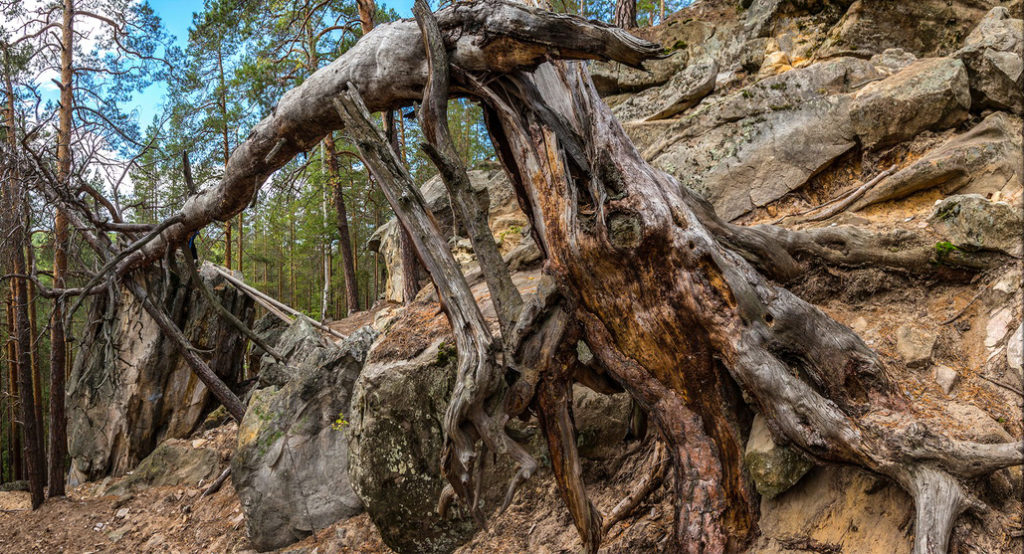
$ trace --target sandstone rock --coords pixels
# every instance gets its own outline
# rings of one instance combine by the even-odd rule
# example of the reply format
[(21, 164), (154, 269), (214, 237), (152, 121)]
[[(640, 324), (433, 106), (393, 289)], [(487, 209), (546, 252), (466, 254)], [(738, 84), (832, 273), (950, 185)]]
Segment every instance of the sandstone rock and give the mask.
[(945, 194), (957, 192), (987, 194), (998, 192), (1010, 193), (1020, 190), (1021, 168), (1024, 164), (1020, 130), (1022, 124), (1020, 118), (1001, 112), (995, 112), (966, 132), (954, 136), (874, 187), (852, 206), (851, 210), (858, 210), (875, 203), (902, 198), (919, 191), (934, 188)]
[(966, 119), (971, 105), (971, 99), (966, 70), (962, 62), (948, 58), (932, 58), (916, 61), (897, 73), (883, 80), (870, 83), (855, 93), (850, 113), (854, 131), (867, 148), (883, 147), (913, 137), (923, 130), (948, 128)]
[(284, 364), (279, 363), (270, 356), (264, 353), (260, 362), (259, 387), (275, 386), (279, 387), (296, 378), (302, 373), (325, 367), (328, 363), (328, 357), (337, 362), (339, 353), (313, 325), (310, 319), (305, 316), (299, 316), (293, 323), (280, 332), (275, 328), (261, 337), (280, 354), (287, 359), (288, 363)]
[(1012, 18), (1005, 7), (994, 7), (964, 41), (964, 46), (953, 55), (964, 61), (968, 72), (973, 97), (977, 106), (1010, 110), (1019, 115), (1024, 113), (1024, 63), (1020, 54), (1024, 46), (1024, 20)]
[(1019, 258), (1022, 254), (1022, 246), (1021, 230), (1024, 226), (1024, 219), (1020, 210), (1002, 202), (991, 202), (983, 196), (975, 194), (951, 196), (937, 202), (933, 210), (930, 220), (939, 232), (957, 247), (972, 250), (991, 250), (1000, 251)]
[(911, 2), (893, 2), (873, 0), (858, 0), (850, 5), (841, 19), (829, 33), (828, 40), (819, 53), (819, 57), (826, 57), (856, 53), (860, 55), (881, 52), (889, 48), (900, 48), (919, 56), (943, 56), (955, 50), (960, 41), (985, 15), (990, 8), (999, 2), (992, 0), (918, 0)]
[(762, 64), (758, 72), (758, 77), (764, 78), (779, 74), (792, 69), (791, 61), (787, 53), (780, 51), (776, 51), (770, 53), (765, 56)]
[(652, 133), (662, 133), (662, 139), (643, 152), (655, 165), (706, 197), (724, 219), (733, 219), (754, 208), (770, 202), (797, 188), (835, 159), (857, 145), (849, 114), (851, 99), (848, 93), (883, 76), (869, 61), (852, 58), (839, 58), (792, 70), (763, 80), (725, 97), (707, 99), (684, 115), (674, 127), (652, 126)]
[(948, 402), (944, 407), (945, 412), (953, 419), (958, 428), (953, 428), (953, 433), (956, 438), (990, 444), (1013, 441), (1013, 437), (991, 416), (979, 407), (969, 404), (958, 402)]
[(628, 432), (631, 403), (628, 393), (609, 395), (601, 394), (581, 385), (573, 385), (574, 418), (577, 430), (577, 445), (581, 456), (590, 459), (608, 459), (621, 453), (623, 449), (623, 439)]
[(898, 328), (896, 332), (896, 352), (904, 361), (908, 367), (921, 367), (927, 365), (931, 357), (936, 338), (934, 334), (910, 325), (905, 325)]
[(784, 2), (781, 0), (753, 0), (747, 9), (744, 30), (747, 35), (751, 37), (763, 37), (769, 34), (771, 22), (777, 11)]
[(889, 48), (878, 54), (872, 56), (870, 60), (875, 66), (880, 68), (887, 74), (895, 73), (905, 68), (917, 60), (916, 55), (899, 48)]
[(739, 64), (743, 70), (749, 73), (754, 73), (758, 72), (765, 60), (768, 43), (768, 38), (755, 38), (749, 40), (744, 43), (740, 54)]
[(122, 495), (139, 491), (145, 488), (157, 486), (196, 486), (202, 481), (209, 481), (219, 474), (219, 455), (215, 450), (207, 448), (193, 448), (188, 441), (170, 439), (163, 442), (133, 470), (131, 474), (117, 482), (106, 490), (107, 495)]
[(914, 509), (912, 501), (897, 485), (888, 483), (869, 473), (851, 466), (825, 465), (813, 469), (794, 487), (785, 493), (770, 499), (762, 497), (759, 524), (761, 534), (748, 551), (763, 554), (792, 554), (803, 550), (793, 548), (792, 539), (807, 539), (807, 543), (819, 546), (818, 552), (840, 552), (847, 553), (884, 552), (888, 554), (910, 554), (913, 540), (912, 535), (902, 523), (913, 517)]
[[(216, 401), (132, 294), (122, 289), (117, 306), (109, 307), (107, 295), (96, 296), (89, 315), (90, 326), (80, 335), (83, 340), (76, 354), (67, 392), (69, 454), (71, 458), (70, 483), (79, 483), (111, 474), (117, 476), (134, 467), (165, 439), (187, 436), (200, 424)], [(171, 273), (167, 307), (171, 317), (217, 375), (231, 387), (241, 381), (245, 340), (231, 324), (223, 320), (195, 287), (183, 284), (177, 274)], [(208, 264), (200, 267), (200, 275), (225, 307), (242, 320), (252, 323), (253, 301), (237, 291)], [(159, 268), (138, 273), (156, 299), (164, 294), (164, 274)], [(102, 316), (107, 309), (112, 309), (112, 317), (108, 321)]]
[(954, 387), (959, 381), (960, 377), (958, 373), (950, 367), (943, 365), (936, 365), (933, 370), (933, 375), (936, 383), (945, 394), (949, 395)]
[(985, 346), (990, 349), (997, 348), (1006, 336), (1011, 327), (1013, 317), (1011, 308), (1007, 307), (996, 309), (991, 315), (986, 326)]
[(296, 367), (283, 386), (260, 389), (254, 393), (238, 433), (238, 444), (232, 460), (232, 479), (245, 515), (247, 531), (253, 546), (262, 551), (282, 547), (308, 536), (315, 529), (322, 529), (339, 519), (356, 515), (362, 511), (361, 503), (351, 488), (348, 476), (348, 444), (344, 431), (350, 417), (349, 406), (353, 385), (362, 367), (367, 352), (377, 333), (368, 327), (361, 328), (337, 345), (318, 343), (307, 334), (319, 335), (299, 318), (279, 339), (281, 345), (292, 336), (298, 339), (291, 343), (302, 346), (286, 350), (289, 364)]
[[(528, 234), (528, 220), (520, 209), (513, 190), (504, 171), (494, 168), (469, 170), (470, 182), (477, 194), (485, 195), (489, 202), (489, 225), (506, 263), (529, 264), (539, 258), (539, 251)], [(449, 237), (453, 252), (461, 263), (463, 272), (468, 273), (478, 268), (475, 258), (467, 247), (468, 242), (460, 243), (460, 231), (455, 225), (446, 190), (439, 177), (434, 177), (421, 187), (421, 191), (444, 236)], [(384, 284), (384, 300), (402, 303), (403, 273), (399, 246), (397, 221), (392, 219), (380, 227), (368, 241), (368, 248), (381, 254), (387, 270), (387, 277)], [(427, 282), (428, 277), (425, 272), (420, 277), (420, 282)]]
[(591, 77), (598, 92), (603, 95), (638, 91), (664, 84), (682, 68), (686, 65), (689, 58), (688, 52), (684, 48), (673, 51), (667, 58), (649, 60), (645, 61), (642, 69), (633, 68), (617, 62), (592, 62), (589, 66)]
[(814, 463), (798, 451), (788, 447), (775, 445), (763, 416), (757, 414), (754, 419), (746, 447), (744, 463), (759, 493), (766, 499), (771, 499), (792, 487), (809, 471), (814, 467)]
[(632, 97), (614, 108), (613, 112), (618, 119), (625, 121), (640, 119), (653, 120), (669, 118), (691, 107), (714, 90), (718, 67), (714, 60), (707, 59), (688, 66), (674, 75), (663, 85), (648, 89)]
[(411, 359), (372, 361), (365, 366), (356, 384), (351, 403), (352, 413), (347, 431), (349, 442), (349, 473), (352, 485), (387, 545), (396, 551), (421, 553), (450, 552), (470, 538), (476, 530), (473, 520), (456, 507), (447, 519), (440, 518), (435, 509), (444, 483), (439, 467), (442, 439), (441, 425), (455, 376), (454, 348), (436, 339), (430, 346)]

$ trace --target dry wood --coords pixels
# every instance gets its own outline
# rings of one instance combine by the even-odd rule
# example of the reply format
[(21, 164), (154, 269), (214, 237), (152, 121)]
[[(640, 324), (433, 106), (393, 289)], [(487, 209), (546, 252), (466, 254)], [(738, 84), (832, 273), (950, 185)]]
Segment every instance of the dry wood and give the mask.
[[(247, 140), (234, 149), (221, 182), (188, 199), (182, 209), (183, 221), (168, 228), (160, 240), (151, 243), (121, 263), (117, 272), (122, 275), (131, 268), (161, 258), (168, 244), (177, 244), (212, 221), (227, 221), (247, 206), (259, 185), (296, 155), (315, 146), (330, 131), (343, 127), (330, 101), (351, 82), (374, 111), (392, 109), (419, 101), (427, 75), (422, 50), (407, 47), (420, 41), (421, 34), (415, 21), (404, 20), (377, 27), (331, 64), (317, 71), (299, 86), (284, 94), (270, 115), (254, 127)], [(467, 69), (500, 72), (533, 67), (551, 57), (614, 60), (633, 66), (660, 52), (659, 47), (616, 28), (561, 14), (556, 14), (508, 0), (461, 1), (436, 13), (447, 44), (454, 45), (450, 55), (451, 63)]]
[(644, 499), (648, 496), (661, 484), (668, 467), (668, 458), (664, 446), (661, 442), (657, 442), (650, 466), (650, 473), (646, 474), (630, 493), (611, 509), (602, 527), (602, 532), (607, 534), (615, 524), (629, 516)]
[[(281, 317), (280, 312), (286, 313), (296, 317), (300, 316), (305, 317), (301, 312), (275, 299), (248, 285), (243, 281), (231, 274), (230, 270), (219, 266), (214, 266), (214, 269), (237, 288), (256, 300), (261, 302), (266, 308), (268, 304), (274, 310), (267, 309), (279, 317)], [(314, 320), (309, 319), (310, 324), (316, 328), (338, 339), (343, 340), (348, 338), (328, 326)], [(292, 321), (286, 318), (282, 318), (288, 323)]]
[(247, 325), (240, 320), (226, 308), (219, 301), (199, 274), (194, 261), (186, 251), (183, 255), (184, 262), (189, 275), (189, 278), (200, 291), (205, 300), (228, 322), (257, 346), (280, 363), (285, 363), (284, 357), (264, 341)]
[(490, 451), (511, 456), (521, 466), (512, 486), (535, 471), (538, 463), (523, 448), (508, 436), (504, 429), (506, 417), (502, 412), (491, 413), (483, 403), (501, 387), (503, 374), (496, 363), (497, 345), (465, 279), (419, 190), (391, 147), (373, 124), (356, 87), (351, 87), (333, 100), (346, 132), (358, 148), (402, 226), (406, 229), (435, 286), (454, 333), (458, 357), (456, 382), (443, 424), (446, 439), (442, 455), (442, 470), (458, 496), (466, 501), (467, 507), (482, 526), (484, 521), (479, 501), (477, 482), (482, 476), (474, 471), (479, 454), (474, 446), (481, 439)]

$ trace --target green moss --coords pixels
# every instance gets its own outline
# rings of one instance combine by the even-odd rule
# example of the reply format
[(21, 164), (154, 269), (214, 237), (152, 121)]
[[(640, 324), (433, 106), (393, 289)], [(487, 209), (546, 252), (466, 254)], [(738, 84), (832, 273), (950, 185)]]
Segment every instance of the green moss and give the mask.
[(447, 365), (449, 362), (457, 359), (457, 351), (455, 346), (451, 345), (446, 342), (442, 342), (438, 347), (438, 351), (436, 361), (437, 365), (442, 366)]

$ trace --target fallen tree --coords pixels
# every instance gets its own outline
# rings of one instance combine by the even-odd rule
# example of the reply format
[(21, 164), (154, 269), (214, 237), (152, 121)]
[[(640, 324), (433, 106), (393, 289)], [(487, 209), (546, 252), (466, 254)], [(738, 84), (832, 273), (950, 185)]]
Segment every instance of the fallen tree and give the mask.
[[(745, 228), (724, 223), (701, 198), (643, 160), (596, 91), (581, 59), (609, 59), (635, 66), (660, 49), (615, 28), (500, 0), (456, 3), (436, 13), (436, 29), (446, 52), (409, 48), (423, 36), (417, 23), (404, 21), (378, 27), (343, 56), (288, 93), (231, 156), (222, 182), (188, 200), (179, 217), (151, 237), (108, 257), (117, 276), (160, 258), (197, 228), (241, 212), (263, 180), (297, 153), (311, 148), (329, 131), (342, 128), (353, 137), (427, 266), (455, 332), (459, 355), (459, 376), (445, 422), (446, 445), (442, 468), (456, 494), (477, 514), (483, 450), (512, 454), (521, 467), (512, 487), (532, 472), (533, 462), (504, 431), (504, 421), (529, 410), (537, 413), (549, 445), (555, 476), (588, 552), (596, 552), (601, 539), (601, 516), (587, 498), (579, 473), (569, 393), (573, 379), (599, 379), (574, 364), (577, 340), (588, 343), (602, 372), (631, 394), (659, 429), (673, 467), (677, 511), (674, 537), (683, 551), (716, 552), (741, 549), (757, 529), (757, 497), (742, 468), (743, 435), (753, 409), (765, 416), (776, 442), (793, 446), (816, 460), (857, 465), (895, 481), (911, 495), (917, 508), (915, 552), (946, 552), (954, 522), (964, 510), (985, 508), (971, 492), (971, 480), (1001, 468), (1024, 463), (1024, 443), (980, 444), (951, 439), (940, 432), (945, 414), (910, 403), (878, 356), (853, 332), (769, 278), (793, 277), (808, 256), (837, 265), (921, 266), (921, 251), (909, 259), (887, 255), (885, 239), (853, 232), (796, 233), (775, 227)], [(498, 157), (510, 176), (544, 258), (551, 285), (524, 303), (515, 321), (503, 321), (503, 347), (490, 334), (460, 272), (400, 163), (369, 119), (369, 112), (406, 106), (437, 90), (439, 61), (452, 79), (442, 90), (481, 102)], [(419, 7), (420, 23), (428, 30), (434, 17)], [(433, 137), (434, 150), (444, 153), (443, 133)], [(858, 248), (833, 248), (844, 240)]]

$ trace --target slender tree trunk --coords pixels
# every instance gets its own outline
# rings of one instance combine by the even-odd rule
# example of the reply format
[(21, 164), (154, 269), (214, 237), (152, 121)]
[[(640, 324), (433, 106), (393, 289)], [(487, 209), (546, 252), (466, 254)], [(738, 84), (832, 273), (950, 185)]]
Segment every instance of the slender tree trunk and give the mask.
[[(225, 171), (227, 171), (227, 163), (230, 157), (230, 153), (229, 134), (227, 122), (227, 111), (226, 86), (223, 66), (222, 53), (218, 45), (217, 56), (219, 79), (219, 96), (218, 100), (222, 118), (222, 146)], [(224, 240), (225, 246), (225, 255), (224, 266), (230, 269), (232, 264), (232, 230), (233, 224), (230, 218), (224, 224), (224, 228), (225, 236)]]
[[(20, 392), (19, 415), (22, 422), (25, 467), (29, 482), (32, 508), (37, 509), (44, 500), (45, 475), (43, 468), (44, 457), (41, 431), (38, 425), (33, 392), (33, 381), (31, 357), (32, 343), (29, 315), (29, 295), (25, 278), (15, 278), (13, 282), (14, 296), (14, 333), (17, 341), (16, 358), (18, 388)], [(5, 224), (3, 236), (8, 245), (6, 256), (15, 274), (25, 275), (29, 272), (25, 257), (25, 249), (28, 242), (28, 234), (25, 227), (26, 219), (22, 213), (23, 197), (16, 164), (18, 160), (10, 158), (9, 179), (4, 183), (3, 206)], [(4, 82), (7, 99), (6, 121), (8, 145), (13, 154), (17, 146), (13, 88), (9, 73), (4, 72)]]
[[(327, 152), (327, 163), (332, 186), (337, 227), (339, 235), (339, 250), (345, 283), (346, 315), (350, 315), (359, 309), (358, 284), (356, 280), (355, 259), (350, 235), (349, 220), (344, 198), (338, 161), (336, 155), (336, 146), (332, 134), (328, 133), (324, 140)], [(353, 171), (350, 166), (349, 172)]]
[[(67, 359), (66, 336), (63, 298), (56, 298), (54, 304), (50, 324), (51, 328), (50, 343), (50, 459), (48, 496), (54, 497), (65, 496), (64, 467), (67, 450), (66, 419), (64, 402)], [(61, 105), (57, 139), (58, 145), (57, 160), (59, 185), (68, 186), (71, 170), (70, 138), (72, 126), (73, 89), (72, 74), (74, 8), (73, 0), (64, 0), (64, 7), (61, 48)], [(54, 226), (54, 246), (53, 287), (64, 288), (67, 269), (68, 228), (66, 216), (61, 208), (57, 210)]]
[(637, 28), (637, 11), (636, 0), (616, 0), (615, 11), (615, 25), (624, 29), (632, 29)]
[(19, 396), (17, 377), (17, 333), (15, 323), (15, 307), (14, 303), (15, 285), (12, 279), (6, 300), (8, 339), (6, 346), (7, 350), (8, 370), (7, 378), (8, 418), (9, 426), (8, 430), (11, 480), (18, 480), (24, 477), (23, 469), (22, 434), (17, 415)]
[[(44, 487), (46, 483), (47, 473), (45, 433), (46, 429), (44, 422), (42, 384), (43, 378), (40, 365), (39, 344), (35, 283), (31, 281), (27, 282), (31, 347), (30, 355), (32, 374), (33, 394), (36, 423), (41, 439), (41, 451), (40, 470), (44, 479)], [(33, 250), (29, 243), (26, 247), (27, 260), (33, 259)], [(32, 269), (30, 260), (27, 268)]]

